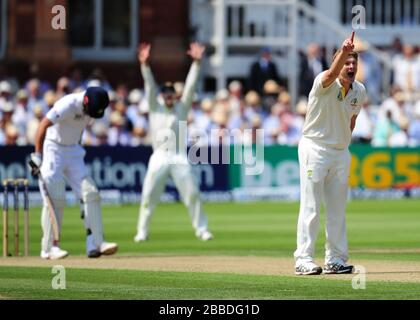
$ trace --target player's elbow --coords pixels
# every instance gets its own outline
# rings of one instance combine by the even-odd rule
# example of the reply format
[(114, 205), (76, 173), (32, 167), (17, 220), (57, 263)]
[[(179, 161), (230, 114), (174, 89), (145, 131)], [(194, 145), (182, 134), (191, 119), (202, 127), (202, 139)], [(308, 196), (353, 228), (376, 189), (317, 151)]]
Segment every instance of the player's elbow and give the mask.
[(45, 133), (48, 128), (49, 127), (53, 125), (53, 124), (48, 118), (44, 117), (41, 121), (38, 128), (38, 133)]
[(338, 72), (334, 70), (330, 69), (326, 71), (324, 77), (325, 78), (330, 81), (334, 80), (339, 76), (339, 72)]

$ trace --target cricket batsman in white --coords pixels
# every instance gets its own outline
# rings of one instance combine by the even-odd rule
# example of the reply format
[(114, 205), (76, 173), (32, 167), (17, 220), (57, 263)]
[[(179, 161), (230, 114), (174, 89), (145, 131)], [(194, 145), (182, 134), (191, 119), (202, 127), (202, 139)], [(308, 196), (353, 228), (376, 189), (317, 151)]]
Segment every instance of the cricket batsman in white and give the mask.
[[(83, 131), (91, 120), (103, 117), (105, 110), (109, 103), (108, 93), (103, 89), (98, 87), (89, 87), (86, 91), (67, 95), (57, 101), (41, 122), (37, 131), (35, 141), (35, 152), (31, 154), (30, 160), (34, 175), (40, 170), (53, 205), (56, 219), (60, 234), (63, 211), (65, 204), (65, 181), (68, 182), (76, 196), (81, 201), (82, 215), (87, 233), (86, 248), (87, 254), (90, 258), (113, 254), (117, 251), (117, 244), (104, 241), (100, 199), (100, 194), (94, 182), (89, 176), (84, 162), (85, 150), (80, 144)], [(52, 222), (45, 193), (40, 182), (40, 188), (44, 201), (41, 220), (43, 232), (41, 258), (48, 259), (59, 259), (67, 256), (68, 252), (60, 248), (56, 240), (53, 241), (52, 228)]]
[(207, 218), (203, 211), (198, 187), (193, 175), (192, 169), (188, 161), (186, 151), (186, 133), (182, 129), (182, 123), (186, 124), (188, 111), (191, 107), (196, 84), (199, 76), (200, 64), (205, 48), (197, 43), (192, 43), (187, 53), (193, 60), (186, 82), (181, 99), (176, 102), (176, 94), (172, 84), (166, 83), (161, 89), (161, 94), (158, 100), (156, 86), (148, 61), (151, 48), (150, 44), (143, 43), (139, 47), (138, 58), (141, 65), (141, 71), (145, 84), (145, 90), (149, 107), (150, 128), (152, 137), (153, 152), (148, 164), (148, 168), (143, 185), (137, 232), (134, 240), (138, 242), (147, 240), (149, 236), (149, 228), (151, 217), (165, 187), (168, 177), (171, 176), (177, 188), (184, 203), (188, 208), (195, 234), (198, 238), (205, 241), (214, 238), (209, 230)]
[[(309, 97), (307, 112), (303, 129), (303, 136), (299, 143), (298, 151), (300, 167), (300, 178), (301, 190), (300, 209), (297, 230), (297, 248), (294, 254), (295, 260), (295, 274), (300, 275), (308, 275), (324, 273), (329, 274), (353, 273), (353, 266), (347, 264), (348, 258), (348, 249), (345, 216), (351, 155), (348, 149), (358, 113), (366, 98), (366, 91), (364, 85), (355, 80), (358, 63), (358, 54), (354, 50), (354, 31), (351, 37), (343, 42), (341, 49), (334, 56), (330, 69), (323, 72), (316, 77)], [(321, 201), (325, 202), (326, 221), (325, 267), (323, 269), (315, 263), (315, 244), (319, 227)]]

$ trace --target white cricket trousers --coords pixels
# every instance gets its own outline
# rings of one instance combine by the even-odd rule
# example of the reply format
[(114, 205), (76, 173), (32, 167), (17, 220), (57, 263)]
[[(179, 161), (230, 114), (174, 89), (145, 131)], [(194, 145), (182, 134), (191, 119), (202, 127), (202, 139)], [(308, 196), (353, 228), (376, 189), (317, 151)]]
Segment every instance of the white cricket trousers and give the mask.
[(172, 178), (184, 204), (188, 208), (193, 228), (199, 233), (207, 229), (208, 225), (207, 218), (202, 209), (202, 204), (200, 198), (199, 190), (193, 175), (192, 169), (185, 155), (175, 154), (169, 154), (164, 151), (157, 150), (150, 157), (147, 171), (143, 185), (142, 192), (142, 196), (137, 229), (137, 233), (148, 235), (149, 228), (151, 217), (155, 208), (166, 185), (169, 174)]
[[(82, 199), (81, 186), (83, 180), (87, 175), (87, 169), (84, 162), (85, 151), (80, 145), (66, 146), (59, 145), (49, 140), (45, 140), (43, 148), (43, 159), (41, 167), (41, 173), (45, 181), (54, 206), (56, 210), (57, 220), (61, 231), (61, 226), (63, 210), (65, 206), (65, 182), (67, 181), (78, 199)], [(42, 250), (49, 251), (52, 243), (51, 223), (48, 211), (48, 206), (45, 197), (44, 191), (40, 183), (40, 188), (44, 201), (44, 207), (41, 219), (41, 224), (43, 229)]]
[(346, 263), (348, 259), (348, 248), (346, 232), (345, 212), (348, 189), (348, 181), (351, 156), (348, 148), (340, 150), (324, 146), (303, 136), (299, 143), (298, 151), (300, 168), (300, 188), (301, 192), (300, 207), (297, 229), (297, 249), (294, 254), (296, 266), (309, 261), (314, 261), (315, 255), (315, 244), (319, 227), (321, 202), (324, 200), (326, 216), (325, 264), (332, 263)]

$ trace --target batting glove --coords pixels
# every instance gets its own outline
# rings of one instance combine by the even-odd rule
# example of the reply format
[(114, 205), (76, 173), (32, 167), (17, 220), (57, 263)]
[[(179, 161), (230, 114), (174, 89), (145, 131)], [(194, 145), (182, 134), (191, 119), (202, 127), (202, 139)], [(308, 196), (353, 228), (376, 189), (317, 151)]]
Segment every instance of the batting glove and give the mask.
[(29, 163), (29, 165), (31, 169), (31, 173), (34, 177), (38, 176), (42, 162), (42, 155), (39, 153), (31, 153)]

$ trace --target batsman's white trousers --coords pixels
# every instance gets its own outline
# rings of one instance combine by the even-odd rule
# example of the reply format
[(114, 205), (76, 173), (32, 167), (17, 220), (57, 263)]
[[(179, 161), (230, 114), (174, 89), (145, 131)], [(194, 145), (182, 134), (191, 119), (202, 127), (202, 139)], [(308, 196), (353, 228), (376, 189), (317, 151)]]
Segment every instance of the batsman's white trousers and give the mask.
[[(85, 150), (79, 145), (67, 146), (59, 145), (49, 140), (45, 140), (43, 148), (43, 159), (41, 167), (41, 173), (45, 181), (54, 206), (56, 210), (58, 224), (61, 230), (62, 215), (65, 204), (65, 181), (67, 181), (78, 199), (82, 199), (81, 188), (82, 181), (87, 175), (87, 169), (84, 162)], [(43, 215), (41, 222), (44, 233), (42, 241), (42, 250), (49, 251), (52, 243), (52, 235), (47, 203), (45, 199), (44, 191), (40, 184), (40, 188), (44, 201), (44, 206)]]
[(41, 172), (46, 182), (66, 179), (69, 184), (78, 199), (82, 199), (81, 190), (81, 185), (82, 181), (88, 174), (84, 159), (86, 152), (82, 146), (78, 145), (67, 146), (59, 145), (49, 140), (45, 140), (43, 150), (43, 159), (41, 168)]
[(345, 212), (348, 189), (348, 183), (351, 155), (347, 148), (340, 150), (322, 145), (302, 136), (298, 149), (300, 168), (300, 188), (301, 192), (300, 207), (297, 229), (297, 249), (294, 254), (296, 266), (309, 261), (314, 261), (315, 255), (315, 247), (319, 226), (321, 204), (324, 199), (326, 215), (326, 230), (325, 263), (345, 263), (348, 259), (348, 248), (346, 232)]
[(155, 150), (149, 160), (148, 167), (142, 190), (142, 196), (137, 229), (138, 234), (148, 235), (149, 228), (151, 217), (155, 208), (166, 185), (168, 177), (171, 176), (184, 204), (188, 208), (193, 228), (198, 233), (207, 229), (208, 225), (207, 218), (203, 211), (198, 187), (195, 180), (191, 167), (185, 155), (177, 154), (169, 154), (165, 151)]

